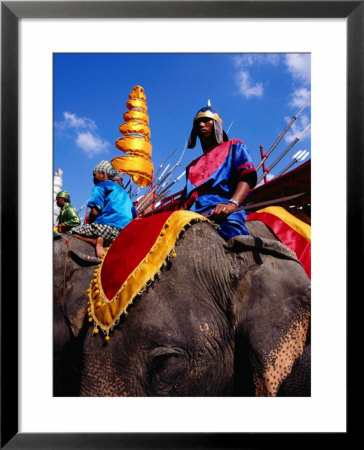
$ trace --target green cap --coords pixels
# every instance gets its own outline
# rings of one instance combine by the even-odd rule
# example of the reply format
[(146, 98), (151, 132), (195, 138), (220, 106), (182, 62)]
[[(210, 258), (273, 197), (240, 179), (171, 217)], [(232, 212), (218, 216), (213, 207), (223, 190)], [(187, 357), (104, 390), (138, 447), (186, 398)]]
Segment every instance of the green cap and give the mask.
[(57, 194), (56, 198), (63, 198), (66, 200), (64, 201), (70, 202), (70, 194), (66, 191), (61, 191)]

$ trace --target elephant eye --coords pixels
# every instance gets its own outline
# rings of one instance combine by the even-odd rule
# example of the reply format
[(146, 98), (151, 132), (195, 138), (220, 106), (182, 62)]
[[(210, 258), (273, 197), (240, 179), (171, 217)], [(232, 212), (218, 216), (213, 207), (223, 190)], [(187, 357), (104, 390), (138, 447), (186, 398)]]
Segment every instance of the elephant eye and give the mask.
[(160, 355), (154, 357), (151, 363), (150, 370), (150, 383), (153, 390), (158, 391), (158, 393), (167, 395), (175, 386), (176, 379), (187, 369), (187, 363), (185, 357), (177, 353), (168, 353)]

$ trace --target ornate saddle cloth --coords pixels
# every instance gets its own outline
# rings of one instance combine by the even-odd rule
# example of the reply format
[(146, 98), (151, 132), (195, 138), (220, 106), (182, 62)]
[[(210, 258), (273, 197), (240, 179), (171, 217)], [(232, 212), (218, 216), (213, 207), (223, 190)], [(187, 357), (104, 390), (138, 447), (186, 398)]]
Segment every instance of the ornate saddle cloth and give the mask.
[(149, 217), (135, 219), (126, 226), (107, 250), (105, 255), (95, 272), (88, 291), (90, 307), (89, 311), (90, 319), (107, 334), (118, 322), (120, 318), (137, 295), (142, 293), (153, 280), (167, 260), (177, 256), (174, 250), (175, 243), (184, 229), (193, 223), (206, 220), (202, 215), (188, 211), (180, 210), (180, 211), (160, 213)]
[(272, 206), (257, 211), (248, 215), (246, 220), (257, 220), (261, 221), (271, 229), (281, 242), (294, 251), (298, 259), (302, 264), (308, 276), (311, 278), (311, 227), (288, 212), (284, 208), (277, 206)]
[[(135, 219), (127, 225), (113, 242), (95, 272), (88, 291), (90, 320), (107, 334), (117, 323), (137, 295), (141, 294), (154, 279), (168, 259), (177, 256), (174, 250), (175, 244), (183, 230), (188, 226), (195, 222), (207, 220), (204, 216), (190, 211), (181, 210), (173, 212), (164, 212), (149, 217)], [(309, 276), (310, 276), (311, 248), (310, 227), (280, 207), (269, 207), (248, 215), (247, 220), (260, 220), (272, 229), (280, 241), (295, 252)]]

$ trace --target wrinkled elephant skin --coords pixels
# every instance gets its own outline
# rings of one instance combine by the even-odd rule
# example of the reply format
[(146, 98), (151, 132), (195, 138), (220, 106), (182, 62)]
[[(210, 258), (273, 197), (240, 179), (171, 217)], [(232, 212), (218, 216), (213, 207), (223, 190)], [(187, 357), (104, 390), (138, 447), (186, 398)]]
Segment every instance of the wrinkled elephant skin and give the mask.
[[(55, 354), (65, 358), (65, 347), (80, 361), (80, 396), (273, 396), (278, 395), (301, 396), (310, 395), (310, 352), (309, 339), (310, 281), (302, 267), (285, 247), (275, 240), (271, 232), (260, 222), (249, 222), (251, 233), (264, 239), (238, 238), (226, 244), (208, 223), (195, 224), (188, 229), (176, 244), (177, 257), (163, 268), (160, 275), (141, 296), (136, 297), (128, 312), (112, 332), (110, 341), (106, 343), (101, 335), (93, 335), (93, 328), (88, 325), (86, 312), (87, 300), (86, 291), (95, 267), (69, 254), (66, 263), (67, 284), (64, 290), (55, 287)], [(55, 243), (54, 273), (64, 273), (67, 250), (62, 239)], [(91, 254), (93, 250), (89, 245), (71, 238), (70, 245), (76, 252)], [(68, 395), (60, 387), (58, 395)], [(60, 279), (55, 277), (55, 284), (61, 284)]]

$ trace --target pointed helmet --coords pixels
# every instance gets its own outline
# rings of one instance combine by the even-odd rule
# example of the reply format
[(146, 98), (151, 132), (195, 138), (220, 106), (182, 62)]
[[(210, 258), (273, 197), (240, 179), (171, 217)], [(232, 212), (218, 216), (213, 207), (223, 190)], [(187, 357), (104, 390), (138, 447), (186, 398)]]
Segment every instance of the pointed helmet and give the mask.
[(193, 122), (193, 127), (189, 139), (188, 144), (188, 148), (194, 148), (196, 144), (197, 133), (196, 122), (199, 119), (205, 117), (212, 119), (214, 123), (214, 128), (216, 141), (220, 144), (224, 141), (228, 141), (228, 137), (222, 127), (222, 120), (217, 111), (213, 108), (212, 108), (210, 100), (208, 100), (207, 105), (199, 110), (195, 116)]

